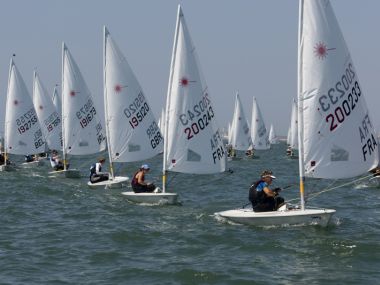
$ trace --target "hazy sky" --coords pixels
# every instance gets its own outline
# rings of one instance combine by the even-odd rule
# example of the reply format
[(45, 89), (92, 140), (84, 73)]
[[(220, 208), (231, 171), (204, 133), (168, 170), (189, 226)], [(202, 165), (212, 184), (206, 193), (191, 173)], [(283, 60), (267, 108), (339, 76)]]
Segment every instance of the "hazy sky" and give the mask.
[[(95, 97), (102, 98), (103, 90), (102, 65), (102, 28), (105, 24), (132, 67), (157, 118), (166, 99), (169, 70), (177, 10), (177, 5), (181, 4), (192, 38), (197, 50), (204, 76), (209, 88), (220, 127), (225, 127), (232, 118), (235, 94), (238, 89), (247, 115), (251, 120), (252, 96), (256, 96), (267, 126), (273, 122), (277, 134), (285, 135), (289, 126), (292, 98), (297, 94), (297, 56), (298, 0), (292, 0), (149, 0), (2, 0), (0, 4), (0, 93), (3, 101), (6, 93), (10, 55), (16, 54), (15, 62), (26, 82), (30, 92), (32, 91), (32, 71), (36, 68), (45, 86), (52, 92), (55, 84), (61, 82), (61, 45), (64, 40), (78, 64), (91, 91)], [(380, 97), (378, 84), (380, 80), (380, 32), (380, 0), (330, 0), (351, 54), (372, 117), (378, 130), (380, 130)], [(0, 113), (3, 117), (5, 103), (1, 103)]]

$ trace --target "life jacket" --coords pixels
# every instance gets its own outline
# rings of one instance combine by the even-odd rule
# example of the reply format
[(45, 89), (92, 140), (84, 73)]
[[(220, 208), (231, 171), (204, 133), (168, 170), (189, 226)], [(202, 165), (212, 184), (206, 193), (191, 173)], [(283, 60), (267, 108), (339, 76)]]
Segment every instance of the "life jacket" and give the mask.
[(137, 173), (136, 171), (132, 179), (131, 183), (132, 187), (134, 185), (138, 185), (138, 179), (136, 178), (137, 174), (142, 170), (138, 170)]
[(90, 176), (91, 176), (96, 173), (96, 163), (94, 164), (92, 164), (90, 168)]
[(256, 189), (258, 185), (262, 182), (264, 182), (263, 180), (259, 180), (255, 182), (251, 185), (251, 186), (249, 190), (249, 201), (250, 201), (257, 204), (258, 203), (263, 199), (265, 195), (264, 191), (257, 191)]

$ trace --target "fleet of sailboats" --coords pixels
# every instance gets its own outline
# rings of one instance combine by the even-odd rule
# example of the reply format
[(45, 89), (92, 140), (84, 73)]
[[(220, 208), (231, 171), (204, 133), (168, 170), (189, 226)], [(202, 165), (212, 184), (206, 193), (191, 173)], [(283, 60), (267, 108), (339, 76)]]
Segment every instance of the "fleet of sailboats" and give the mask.
[[(69, 167), (68, 156), (100, 153), (107, 148), (109, 160), (109, 180), (96, 183), (87, 182), (90, 188), (120, 188), (128, 185), (129, 177), (116, 175), (114, 164), (141, 161), (151, 158), (163, 152), (162, 173), (162, 188), (152, 193), (136, 193), (130, 190), (120, 193), (131, 202), (153, 204), (177, 204), (178, 198), (175, 187), (168, 185), (167, 181), (172, 172), (201, 175), (225, 172), (227, 165), (227, 153), (223, 141), (223, 137), (216, 120), (216, 114), (207, 84), (202, 74), (198, 57), (188, 29), (182, 9), (179, 4), (177, 15), (165, 108), (163, 108), (158, 124), (152, 110), (132, 69), (105, 26), (103, 36), (103, 70), (105, 127), (99, 116), (100, 112), (78, 66), (64, 42), (62, 46), (62, 76), (61, 99), (56, 85), (51, 98), (35, 70), (33, 77), (33, 99), (29, 94), (23, 79), (12, 57), (10, 61), (4, 128), (4, 155), (31, 155), (56, 150), (62, 150), (64, 170), (48, 172), (52, 175), (73, 178), (81, 177), (80, 170)], [(298, 157), (300, 198), (299, 205), (285, 204), (277, 210), (268, 212), (256, 212), (250, 207), (217, 212), (216, 216), (238, 223), (259, 226), (306, 224), (327, 226), (335, 210), (331, 209), (306, 206), (305, 189), (307, 178), (338, 179), (355, 177), (375, 168), (379, 163), (378, 142), (353, 62), (329, 0), (299, 0), (299, 9), (297, 99), (293, 99), (290, 125), (287, 136), (290, 156)], [(251, 125), (247, 122), (240, 96), (236, 93), (232, 122), (228, 126), (228, 146), (235, 151), (268, 150), (272, 144), (279, 143), (272, 123), (268, 132), (256, 98), (253, 97)], [(5, 162), (0, 171), (5, 171), (13, 169)]]

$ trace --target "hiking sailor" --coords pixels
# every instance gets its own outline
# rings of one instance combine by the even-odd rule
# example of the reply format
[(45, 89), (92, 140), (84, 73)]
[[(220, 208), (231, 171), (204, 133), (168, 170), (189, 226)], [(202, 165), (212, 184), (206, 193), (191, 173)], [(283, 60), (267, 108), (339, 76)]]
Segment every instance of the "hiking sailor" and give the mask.
[(136, 193), (153, 192), (157, 192), (159, 191), (154, 184), (149, 182), (145, 182), (145, 174), (150, 171), (149, 165), (145, 164), (140, 167), (140, 168), (134, 175), (131, 183), (133, 191)]
[(264, 170), (261, 175), (261, 179), (252, 184), (249, 191), (249, 200), (251, 201), (253, 210), (257, 212), (275, 211), (284, 204), (284, 200), (282, 197), (278, 196), (278, 192), (281, 191), (281, 188), (276, 188), (272, 190), (269, 187), (275, 178), (271, 170)]
[(90, 166), (90, 182), (93, 183), (97, 183), (103, 181), (109, 180), (109, 174), (104, 172), (102, 172), (102, 165), (104, 164), (105, 160), (103, 157), (99, 158), (98, 162)]

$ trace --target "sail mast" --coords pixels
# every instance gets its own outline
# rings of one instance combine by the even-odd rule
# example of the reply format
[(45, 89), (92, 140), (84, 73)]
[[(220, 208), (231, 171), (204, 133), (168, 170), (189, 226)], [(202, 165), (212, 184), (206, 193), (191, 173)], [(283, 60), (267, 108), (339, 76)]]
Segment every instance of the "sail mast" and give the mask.
[(106, 44), (108, 32), (108, 31), (105, 25), (104, 28), (103, 49), (103, 75), (104, 95), (104, 104), (105, 110), (106, 138), (107, 142), (109, 159), (110, 171), (111, 179), (115, 178), (114, 177), (114, 174), (112, 156), (109, 128), (108, 111), (107, 89), (106, 86)]
[[(4, 165), (7, 165), (7, 160), (8, 152), (7, 154), (8, 144), (8, 139), (9, 139), (7, 135), (7, 119), (5, 115), (5, 120), (4, 139)], [(6, 110), (5, 110), (7, 113), (7, 109), (9, 98), (9, 89), (10, 83), (11, 71), (13, 67), (13, 58), (11, 57), (9, 70), (8, 83), (7, 89), (6, 106)]]
[(298, 39), (298, 63), (297, 67), (298, 79), (297, 83), (298, 95), (298, 142), (299, 156), (299, 165), (300, 187), (300, 196), (301, 210), (305, 210), (304, 189), (305, 172), (304, 165), (304, 156), (303, 133), (303, 100), (301, 92), (302, 92), (302, 80), (301, 76), (302, 70), (301, 66), (302, 54), (302, 50), (301, 46), (302, 36), (303, 11), (303, 0), (299, 0), (299, 16)]
[(65, 122), (64, 97), (65, 96), (64, 91), (64, 73), (65, 57), (65, 53), (66, 47), (64, 41), (62, 44), (62, 84), (61, 88), (62, 104), (62, 111), (61, 109), (62, 115), (61, 113), (62, 119), (62, 144), (63, 158), (64, 170), (67, 170), (66, 154), (65, 151), (66, 147), (65, 142), (66, 144), (65, 137)]
[(163, 193), (165, 193), (166, 187), (166, 159), (168, 147), (168, 124), (169, 116), (168, 116), (170, 109), (169, 111), (170, 100), (172, 88), (172, 84), (174, 71), (174, 67), (176, 55), (178, 41), (178, 37), (180, 22), (180, 17), (182, 16), (181, 7), (182, 6), (178, 5), (177, 19), (175, 31), (171, 62), (169, 78), (167, 97), (165, 114), (164, 137), (164, 142), (163, 165), (163, 179), (162, 184), (163, 190), (162, 188)]

